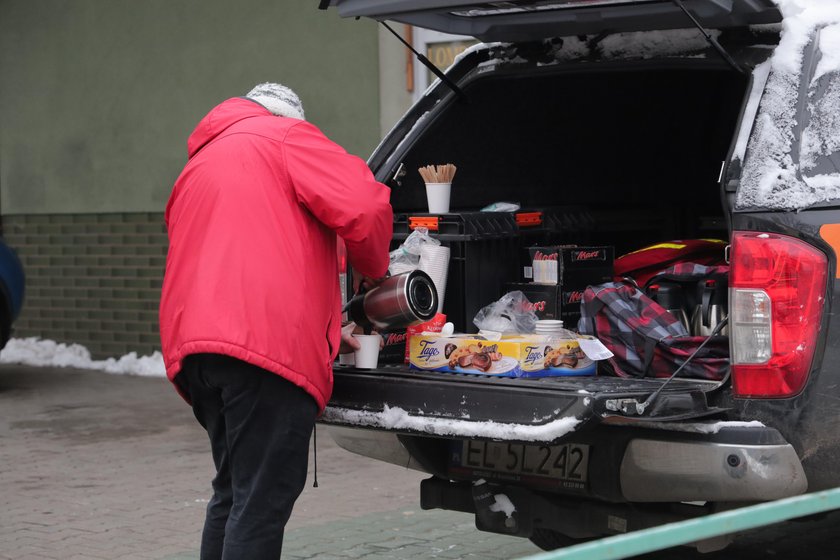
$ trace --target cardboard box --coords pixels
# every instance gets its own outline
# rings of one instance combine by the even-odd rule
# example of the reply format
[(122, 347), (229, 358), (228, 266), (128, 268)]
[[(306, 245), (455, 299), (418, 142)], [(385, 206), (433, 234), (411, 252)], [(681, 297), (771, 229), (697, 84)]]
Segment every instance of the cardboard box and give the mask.
[(394, 364), (405, 363), (406, 347), (408, 336), (406, 329), (398, 329), (400, 330), (387, 331), (380, 333), (384, 341), (384, 345), (380, 351), (379, 358), (379, 362), (383, 364)]
[(577, 340), (556, 338), (538, 335), (525, 335), (505, 337), (498, 341), (488, 341), (472, 335), (447, 336), (430, 334), (412, 336), (410, 347), (410, 368), (415, 370), (477, 374), (507, 377), (531, 377), (596, 375), (596, 363), (584, 354)]
[(379, 333), (383, 339), (383, 346), (380, 351), (379, 358), (379, 362), (383, 364), (407, 364), (409, 361), (409, 341), (413, 334), (417, 332), (440, 332), (447, 320), (446, 314), (438, 313), (429, 321), (415, 325), (406, 329), (401, 329), (386, 331)]
[(555, 246), (531, 246), (526, 249), (526, 260), (522, 275), (522, 281), (550, 284), (563, 284), (570, 285), (595, 284), (609, 281), (613, 278), (614, 248), (610, 246), (587, 246), (557, 245)]
[[(562, 286), (555, 284), (519, 283), (509, 283), (505, 285), (505, 293), (516, 291), (522, 291), (530, 303), (530, 309), (534, 311), (539, 319), (561, 319), (562, 305)], [(564, 321), (564, 326), (569, 326)]]
[[(509, 283), (505, 285), (505, 292), (517, 290), (524, 292), (529, 301), (534, 305), (534, 310), (540, 319), (562, 319), (566, 328), (573, 330), (577, 329), (583, 293), (587, 286), (612, 281), (614, 274), (614, 248), (609, 246), (533, 246), (527, 248), (529, 266), (524, 267), (523, 276), (530, 280), (536, 280), (537, 275), (546, 282), (529, 282)], [(539, 263), (548, 264), (542, 267)]]
[(561, 319), (564, 323), (564, 327), (570, 330), (576, 330), (580, 316), (580, 306), (587, 284), (577, 287), (573, 287), (556, 284), (516, 283), (505, 284), (505, 292), (522, 291), (525, 295), (539, 319)]

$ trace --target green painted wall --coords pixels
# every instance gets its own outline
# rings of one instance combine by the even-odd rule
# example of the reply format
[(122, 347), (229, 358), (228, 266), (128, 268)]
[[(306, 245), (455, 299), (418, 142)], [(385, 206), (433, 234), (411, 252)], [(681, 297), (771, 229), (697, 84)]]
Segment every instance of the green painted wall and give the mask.
[(370, 21), (341, 20), (334, 11), (319, 11), (315, 0), (0, 0), (0, 214), (131, 212), (161, 212), (174, 180), (186, 160), (186, 138), (200, 118), (219, 101), (246, 93), (256, 82), (276, 80), (295, 89), (303, 100), (308, 119), (351, 152), (366, 158), (380, 138), (378, 43), (376, 24)]
[(14, 325), (13, 337), (18, 338), (38, 337), (59, 342), (82, 344), (96, 359), (121, 356), (133, 351), (145, 356), (160, 349), (158, 310), (167, 249), (167, 238), (161, 212), (50, 214), (4, 215), (4, 239), (17, 251), (26, 272), (26, 296), (22, 313)]

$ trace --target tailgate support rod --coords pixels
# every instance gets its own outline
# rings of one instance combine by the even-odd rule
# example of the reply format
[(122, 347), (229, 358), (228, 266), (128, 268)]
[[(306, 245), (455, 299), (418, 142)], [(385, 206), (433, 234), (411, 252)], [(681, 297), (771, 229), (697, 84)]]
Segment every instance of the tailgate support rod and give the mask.
[[(661, 393), (665, 386), (669, 384), (711, 339), (714, 336), (721, 332), (728, 322), (728, 317), (721, 320), (711, 333), (677, 369), (663, 382), (661, 386), (646, 399), (644, 403), (637, 403), (635, 407), (636, 413), (640, 415), (644, 414), (648, 407), (651, 406)], [(730, 369), (721, 381), (718, 387), (722, 386), (728, 379)]]
[(699, 21), (690, 13), (681, 0), (672, 0), (674, 4), (678, 6), (691, 20), (695, 26), (699, 29), (704, 36), (707, 42), (715, 48), (725, 61), (734, 69), (741, 74), (745, 74), (745, 71), (740, 66), (719, 43), (712, 35), (708, 33)]
[(415, 49), (400, 35), (395, 31), (384, 21), (379, 22), (387, 29), (414, 54), (421, 63), (425, 66), (437, 77), (451, 89), (462, 101), (467, 102), (468, 98), (460, 88), (439, 69), (424, 56)]

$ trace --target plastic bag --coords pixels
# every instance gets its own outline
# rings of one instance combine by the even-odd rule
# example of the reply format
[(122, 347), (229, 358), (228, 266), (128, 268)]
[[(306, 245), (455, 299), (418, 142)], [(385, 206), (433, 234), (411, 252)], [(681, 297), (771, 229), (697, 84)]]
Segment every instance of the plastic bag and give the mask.
[(430, 236), (428, 228), (418, 228), (411, 233), (399, 247), (390, 253), (389, 274), (394, 275), (414, 270), (419, 268), (419, 264), (421, 248), (424, 244), (440, 245), (440, 241)]
[(514, 291), (506, 294), (497, 301), (479, 310), (473, 321), (478, 328), (485, 331), (494, 331), (504, 333), (534, 333), (537, 316), (526, 296), (522, 291)]
[(520, 209), (520, 205), (514, 202), (495, 202), (488, 205), (481, 209), (481, 212), (515, 212)]

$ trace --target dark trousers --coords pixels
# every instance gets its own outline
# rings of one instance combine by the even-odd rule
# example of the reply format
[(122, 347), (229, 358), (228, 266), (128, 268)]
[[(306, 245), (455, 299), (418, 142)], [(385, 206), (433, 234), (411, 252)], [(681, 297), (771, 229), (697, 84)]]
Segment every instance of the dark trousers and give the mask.
[(201, 560), (277, 560), (281, 554), (284, 527), (305, 484), (307, 473), (309, 441), (317, 414), (317, 405), (313, 398), (301, 388), (266, 370), (227, 356), (212, 354), (187, 356), (175, 381), (190, 398), (195, 416), (209, 435), (216, 472), (212, 485), (214, 492), (208, 505), (201, 543)]

